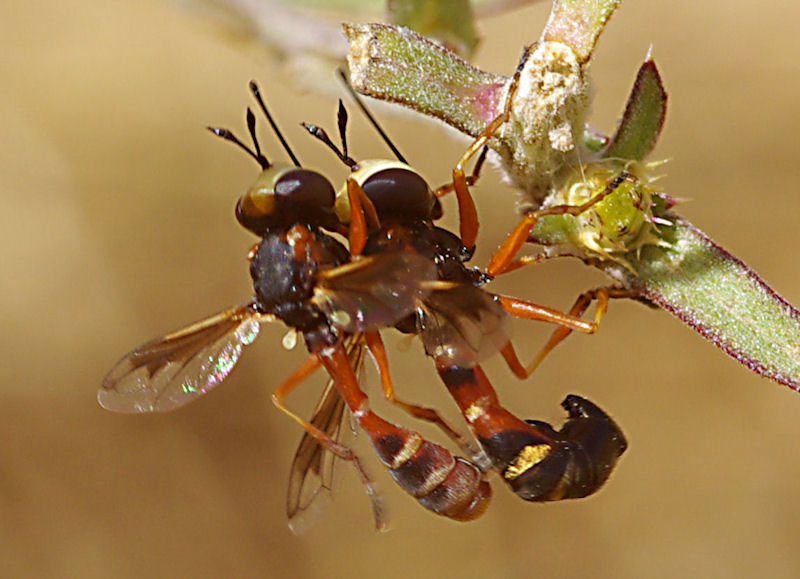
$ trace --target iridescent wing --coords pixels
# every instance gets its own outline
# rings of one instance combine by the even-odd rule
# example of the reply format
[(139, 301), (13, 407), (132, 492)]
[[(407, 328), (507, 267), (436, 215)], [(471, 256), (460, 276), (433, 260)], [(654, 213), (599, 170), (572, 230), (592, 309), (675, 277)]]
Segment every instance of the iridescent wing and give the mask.
[(399, 251), (359, 259), (339, 267), (324, 270), (318, 274), (319, 279), (312, 301), (322, 309), (333, 323), (344, 331), (352, 333), (390, 327), (415, 310), (423, 299), (430, 293), (437, 276), (436, 266), (432, 261), (416, 253)]
[(98, 402), (106, 409), (122, 413), (162, 412), (179, 408), (207, 392), (226, 378), (238, 360), (243, 348), (253, 342), (265, 317), (257, 311), (253, 302), (226, 310), (186, 328), (143, 344), (125, 355), (104, 378), (98, 394)]
[[(322, 509), (324, 498), (328, 498), (332, 487), (333, 471), (335, 456), (323, 448), (315, 438), (305, 433), (299, 444), (291, 466), (286, 506), (290, 529), (297, 534), (305, 532), (318, 517)], [(332, 378), (328, 382), (309, 422), (338, 442), (344, 416), (345, 404), (335, 387)], [(348, 338), (346, 348), (349, 360), (356, 374), (360, 378), (363, 365), (365, 346), (363, 335), (359, 334)]]
[(466, 284), (460, 284), (448, 289), (433, 291), (425, 300), (418, 313), (418, 329), (427, 353), (439, 362), (464, 367), (471, 367), (498, 352), (510, 340), (510, 321), (508, 315), (492, 294), (474, 286)]

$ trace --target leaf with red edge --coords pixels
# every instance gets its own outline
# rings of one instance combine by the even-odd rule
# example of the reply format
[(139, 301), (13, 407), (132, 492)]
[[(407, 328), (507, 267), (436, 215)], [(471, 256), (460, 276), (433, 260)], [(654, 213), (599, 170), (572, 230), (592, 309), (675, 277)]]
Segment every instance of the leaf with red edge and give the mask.
[(634, 254), (625, 256), (637, 275), (608, 263), (599, 265), (648, 300), (676, 316), (729, 355), (758, 374), (800, 391), (800, 313), (760, 278), (752, 269), (717, 244), (689, 222), (674, 214), (666, 214), (675, 224), (662, 230), (663, 239), (670, 244), (669, 248), (645, 246), (638, 257)]
[[(744, 264), (712, 241), (694, 226), (666, 209), (673, 204), (661, 193), (662, 207), (641, 206), (642, 211), (654, 210), (645, 222), (657, 225), (658, 236), (635, 248), (620, 246), (620, 253), (605, 259), (595, 253), (588, 261), (649, 301), (669, 311), (753, 371), (796, 389), (800, 389), (800, 314)], [(371, 96), (400, 103), (440, 119), (474, 137), (495, 117), (507, 78), (475, 69), (448, 51), (408, 31), (380, 25), (350, 25), (345, 28), (352, 48), (349, 61), (357, 89)], [(641, 67), (621, 125), (604, 155), (619, 159), (620, 172), (628, 160), (639, 160), (652, 150), (664, 120), (666, 97), (656, 66), (649, 60)], [(619, 2), (608, 0), (556, 0), (542, 39), (570, 45), (579, 57), (587, 61), (602, 29)], [(547, 177), (550, 184), (566, 175), (540, 170), (526, 154), (524, 143), (499, 138), (490, 140), (489, 145), (496, 148), (517, 186), (531, 193), (523, 178), (530, 176), (519, 168), (531, 167), (531, 178)], [(588, 256), (582, 247), (561, 247), (561, 253)], [(603, 137), (591, 132), (592, 143), (602, 147)], [(562, 167), (567, 171), (575, 169), (567, 160), (566, 152)], [(530, 133), (542, 127), (524, 125), (524, 130)], [(671, 220), (671, 226), (651, 217)], [(614, 163), (609, 158), (600, 163)]]
[(607, 158), (614, 157), (623, 159), (642, 160), (653, 150), (660, 134), (666, 115), (667, 95), (657, 68), (649, 53), (647, 58), (640, 68), (626, 105), (625, 111), (616, 132), (602, 155)]
[(344, 32), (350, 44), (348, 59), (351, 83), (357, 91), (372, 97), (402, 104), (430, 116), (437, 117), (459, 130), (471, 135), (479, 134), (496, 113), (507, 78), (477, 69), (441, 45), (427, 39), (408, 29), (384, 24), (343, 24)]

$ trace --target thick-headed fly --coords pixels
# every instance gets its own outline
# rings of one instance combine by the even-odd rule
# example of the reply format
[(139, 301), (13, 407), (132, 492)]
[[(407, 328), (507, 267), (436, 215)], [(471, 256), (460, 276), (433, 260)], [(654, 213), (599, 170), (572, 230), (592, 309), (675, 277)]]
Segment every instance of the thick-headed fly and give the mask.
[[(282, 402), (289, 392), (322, 365), (326, 369), (337, 392), (370, 439), (381, 461), (389, 468), (396, 482), (429, 510), (457, 520), (468, 520), (481, 514), (488, 504), (491, 490), (480, 469), (438, 445), (427, 442), (418, 433), (387, 422), (371, 411), (352, 365), (366, 341), (370, 349), (381, 346), (376, 329), (394, 325), (410, 313), (437, 284), (436, 266), (423, 256), (401, 250), (368, 257), (353, 257), (345, 246), (326, 232), (343, 230), (334, 211), (335, 193), (328, 179), (316, 172), (300, 167), (273, 122), (254, 83), (251, 90), (295, 164), (271, 164), (263, 154), (255, 135), (255, 116), (248, 108), (247, 125), (253, 144), (252, 150), (227, 129), (209, 128), (215, 134), (238, 145), (257, 161), (263, 170), (254, 184), (236, 203), (236, 216), (241, 225), (262, 239), (250, 252), (250, 269), (255, 296), (252, 301), (145, 344), (126, 354), (105, 377), (97, 397), (102, 407), (119, 412), (150, 412), (176, 409), (210, 390), (228, 376), (245, 346), (253, 342), (263, 321), (280, 320), (303, 336), (310, 357), (271, 395), (276, 406), (297, 422), (322, 448), (354, 464), (371, 498), (377, 527), (384, 527), (378, 496), (354, 453), (323, 430), (292, 412)], [(389, 375), (381, 375), (382, 382), (389, 383)]]
[[(520, 379), (529, 375), (517, 358), (507, 334), (508, 313), (521, 318), (549, 321), (572, 329), (593, 332), (594, 325), (555, 310), (514, 298), (490, 294), (480, 287), (489, 279), (483, 272), (465, 266), (473, 251), (460, 238), (432, 223), (441, 214), (436, 196), (424, 179), (401, 158), (397, 161), (356, 161), (348, 156), (345, 135), (346, 113), (340, 102), (339, 129), (342, 145), (340, 150), (320, 127), (305, 125), (308, 131), (326, 144), (352, 171), (336, 202), (337, 213), (343, 222), (357, 223), (359, 214), (367, 216), (356, 227), (358, 235), (351, 234), (351, 248), (362, 248), (366, 257), (404, 251), (420, 255), (435, 265), (440, 285), (421, 299), (415, 311), (395, 325), (401, 332), (419, 334), (439, 373), (492, 464), (518, 495), (527, 500), (542, 501), (587, 496), (600, 488), (627, 446), (624, 436), (612, 419), (588, 400), (572, 395), (563, 402), (570, 418), (559, 432), (541, 421), (522, 421), (503, 408), (478, 362), (499, 351)], [(433, 410), (400, 403), (415, 416), (445, 424)], [(462, 182), (441, 189), (459, 189), (476, 180), (483, 156), (469, 179), (461, 172)], [(393, 400), (393, 391), (384, 389), (388, 399)], [(452, 428), (444, 426), (445, 432), (452, 435)], [(364, 230), (363, 240), (356, 239)]]

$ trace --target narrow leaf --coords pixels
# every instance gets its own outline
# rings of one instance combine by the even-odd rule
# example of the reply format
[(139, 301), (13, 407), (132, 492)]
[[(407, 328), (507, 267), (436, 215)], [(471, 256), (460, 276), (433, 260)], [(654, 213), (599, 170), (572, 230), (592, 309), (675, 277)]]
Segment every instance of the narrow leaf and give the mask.
[[(689, 222), (673, 214), (674, 225), (663, 232), (665, 241), (671, 244), (670, 248), (647, 246), (642, 249), (640, 257), (631, 254), (626, 258), (638, 275), (622, 272), (625, 283), (662, 308), (672, 313), (735, 359), (759, 374), (800, 391), (800, 312), (768, 286), (753, 270), (715, 243)], [(616, 277), (620, 278), (620, 271), (616, 269)]]
[(479, 70), (439, 44), (426, 39), (408, 29), (382, 24), (344, 24), (344, 31), (350, 45), (348, 60), (352, 85), (361, 93), (380, 99), (402, 104), (425, 114), (436, 117), (459, 130), (471, 135), (478, 135), (495, 115), (507, 78)]
[[(734, 358), (760, 374), (800, 391), (800, 314), (743, 263), (724, 250), (688, 222), (666, 210), (674, 203), (665, 196), (647, 190), (652, 187), (646, 175), (637, 175), (639, 189), (633, 180), (609, 197), (607, 210), (634, 228), (615, 228), (616, 221), (606, 219), (587, 224), (595, 229), (593, 252), (575, 245), (575, 239), (586, 239), (585, 231), (553, 231), (552, 243), (573, 245), (575, 252), (562, 245), (561, 254), (578, 254), (632, 290), (676, 316)], [(440, 46), (407, 30), (377, 24), (345, 26), (350, 46), (349, 62), (356, 89), (377, 98), (398, 102), (429, 115), (437, 117), (465, 133), (476, 136), (495, 115), (507, 78), (479, 71)], [(601, 188), (620, 171), (608, 156), (623, 160), (640, 160), (652, 149), (664, 120), (666, 96), (655, 66), (648, 58), (640, 70), (622, 122), (595, 176)], [(619, 2), (608, 0), (556, 0), (543, 39), (569, 44), (587, 61), (601, 30)], [(533, 177), (553, 174), (532, 163), (511, 166), (511, 155), (522, 154), (513, 143), (503, 143), (500, 154), (513, 177), (528, 175), (523, 169), (529, 168)], [(649, 170), (648, 163), (626, 166), (628, 171)], [(602, 138), (583, 134), (582, 138), (600, 146)], [(579, 178), (591, 180), (584, 166)], [(531, 189), (515, 178), (515, 183), (530, 193)], [(652, 200), (641, 196), (652, 192)], [(639, 230), (645, 233), (628, 239)], [(663, 219), (672, 220), (671, 227)]]
[(652, 151), (660, 134), (666, 114), (667, 95), (655, 63), (648, 57), (639, 70), (618, 129), (602, 156), (616, 158), (642, 160)]
[(571, 47), (577, 54), (582, 63), (589, 60), (595, 45), (608, 20), (622, 0), (554, 0), (551, 13), (542, 36), (542, 40), (561, 42)]

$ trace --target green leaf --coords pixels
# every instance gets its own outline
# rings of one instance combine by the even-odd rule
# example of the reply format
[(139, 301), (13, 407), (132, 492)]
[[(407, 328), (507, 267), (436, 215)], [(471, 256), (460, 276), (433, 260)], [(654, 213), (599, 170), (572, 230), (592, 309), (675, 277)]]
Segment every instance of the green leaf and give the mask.
[(642, 160), (652, 151), (660, 134), (666, 116), (667, 95), (662, 83), (660, 75), (655, 64), (649, 56), (639, 70), (622, 118), (615, 134), (602, 156), (624, 159)]
[(562, 42), (572, 48), (580, 58), (581, 62), (585, 62), (589, 60), (595, 45), (608, 20), (622, 0), (554, 0), (550, 16), (542, 36), (542, 40)]
[(454, 127), (470, 135), (478, 135), (495, 115), (507, 78), (479, 70), (439, 44), (426, 39), (406, 28), (380, 24), (344, 24), (344, 31), (350, 46), (348, 61), (351, 82), (357, 91), (373, 97), (405, 105), (425, 114), (439, 118)]
[[(582, 0), (556, 0), (542, 40), (555, 42), (537, 56), (545, 64), (531, 74), (529, 65), (519, 93), (529, 102), (519, 108), (514, 101), (511, 119), (489, 143), (499, 154), (511, 180), (535, 203), (549, 192), (546, 205), (575, 202), (553, 198), (559, 191), (586, 194), (601, 191), (623, 171), (628, 175), (607, 198), (582, 220), (563, 217), (544, 220), (533, 234), (559, 246), (551, 249), (556, 253), (578, 255), (647, 300), (672, 313), (737, 360), (760, 374), (800, 391), (800, 314), (750, 269), (686, 221), (669, 211), (674, 201), (657, 191), (649, 174), (656, 164), (641, 161), (656, 143), (665, 115), (666, 95), (655, 65), (648, 59), (640, 69), (621, 124), (603, 157), (581, 166), (574, 165), (569, 146), (552, 147), (553, 137), (570, 137), (601, 146), (602, 136), (582, 131), (581, 105), (588, 104), (589, 89), (583, 86), (584, 67), (580, 64), (566, 68), (567, 59), (551, 59), (557, 66), (548, 66), (548, 57), (575, 49), (574, 60), (588, 61), (598, 36), (619, 1)], [(406, 30), (378, 25), (347, 25), (346, 32), (351, 45), (349, 61), (357, 89), (375, 97), (398, 102), (441, 120), (475, 137), (497, 114), (506, 77), (481, 72), (439, 46)], [(576, 85), (559, 100), (545, 98), (543, 89)], [(524, 108), (545, 113), (530, 119), (519, 114)], [(517, 133), (523, 136), (543, 133), (547, 139), (517, 138)], [(563, 185), (571, 181), (585, 183), (584, 190)], [(561, 71), (561, 83), (553, 83), (553, 71)], [(540, 77), (550, 82), (533, 83)]]
[(800, 391), (800, 312), (769, 287), (753, 270), (715, 243), (689, 222), (675, 215), (669, 215), (675, 224), (663, 231), (663, 238), (672, 247), (645, 246), (638, 257), (634, 253), (627, 257), (637, 276), (623, 271), (624, 283), (660, 307), (672, 313), (735, 359), (757, 373)]
[(474, 15), (470, 0), (388, 0), (389, 19), (393, 24), (409, 28), (425, 36), (438, 40), (447, 47), (465, 58), (471, 58), (478, 43), (478, 38), (475, 26)]

